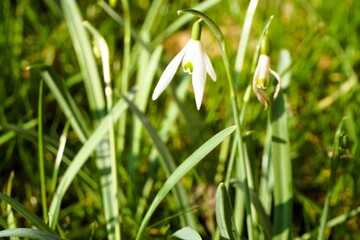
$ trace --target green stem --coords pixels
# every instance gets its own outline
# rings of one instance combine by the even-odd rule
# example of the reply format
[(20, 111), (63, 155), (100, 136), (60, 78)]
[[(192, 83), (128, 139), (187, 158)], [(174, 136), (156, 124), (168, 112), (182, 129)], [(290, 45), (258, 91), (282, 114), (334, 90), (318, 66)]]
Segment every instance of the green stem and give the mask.
[(237, 102), (236, 93), (231, 72), (225, 44), (224, 37), (219, 27), (215, 24), (211, 18), (199, 11), (192, 9), (188, 9), (184, 10), (179, 10), (177, 14), (185, 13), (189, 13), (194, 15), (198, 17), (204, 21), (208, 26), (211, 30), (215, 36), (217, 40), (222, 53), (222, 57), (224, 64), (227, 76), (230, 92), (230, 96), (234, 121), (237, 128), (235, 136), (235, 141), (237, 142), (238, 156), (239, 158), (237, 172), (238, 176), (243, 183), (243, 187), (244, 195), (247, 224), (248, 235), (248, 239), (252, 240), (254, 235), (253, 232), (253, 226), (251, 214), (251, 206), (249, 190), (248, 179), (248, 174), (246, 168), (246, 161), (242, 136), (241, 126), (239, 116), (239, 108)]
[(245, 204), (246, 215), (246, 219), (248, 234), (248, 239), (251, 240), (253, 239), (253, 226), (251, 214), (251, 204), (249, 191), (248, 178), (248, 174), (246, 166), (243, 140), (242, 139), (242, 134), (241, 125), (239, 117), (239, 113), (236, 94), (235, 89), (233, 82), (229, 65), (229, 61), (226, 52), (224, 43), (222, 47), (223, 49), (223, 54), (222, 54), (225, 67), (227, 74), (228, 82), (230, 89), (230, 94), (233, 116), (234, 120), (237, 130), (235, 135), (235, 139), (237, 143), (239, 158), (239, 164), (237, 170), (238, 177), (243, 181), (243, 188)]
[(325, 230), (327, 222), (332, 194), (333, 190), (336, 180), (336, 173), (339, 162), (339, 156), (340, 142), (342, 130), (343, 122), (344, 124), (344, 118), (340, 123), (338, 127), (335, 135), (335, 139), (333, 149), (333, 156), (331, 160), (331, 167), (330, 184), (325, 203), (323, 208), (319, 232), (316, 240), (320, 240), (324, 239)]
[(40, 180), (41, 197), (43, 216), (44, 222), (48, 222), (46, 194), (45, 174), (44, 165), (44, 156), (43, 149), (44, 151), (43, 132), (43, 81), (41, 78), (40, 82), (39, 91), (38, 112), (38, 149)]

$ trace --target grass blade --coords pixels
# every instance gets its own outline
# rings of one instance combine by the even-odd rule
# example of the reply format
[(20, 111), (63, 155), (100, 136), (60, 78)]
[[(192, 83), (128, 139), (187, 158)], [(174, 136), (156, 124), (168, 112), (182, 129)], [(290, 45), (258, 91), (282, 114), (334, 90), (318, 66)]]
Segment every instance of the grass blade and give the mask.
[(200, 235), (194, 230), (190, 227), (185, 227), (177, 231), (173, 234), (171, 235), (171, 239), (182, 240), (200, 240), (202, 239)]
[(17, 229), (12, 229), (4, 230), (0, 231), (0, 237), (21, 237), (33, 239), (48, 240), (61, 240), (61, 238), (55, 235), (43, 232), (35, 229), (23, 228), (15, 228)]
[(43, 218), (46, 223), (48, 220), (47, 212), (46, 189), (45, 177), (44, 160), (44, 148), (43, 119), (43, 80), (40, 80), (39, 92), (38, 107), (38, 157), (40, 180), (41, 202), (43, 214)]
[(284, 239), (288, 240), (291, 235), (290, 231), (292, 224), (292, 203), (293, 199), (292, 180), (292, 173), (290, 153), (290, 148), (287, 125), (287, 117), (285, 109), (285, 98), (282, 90), (281, 90), (277, 99), (272, 106), (271, 109), (270, 117), (272, 133), (271, 152), (271, 159), (273, 163), (274, 175), (274, 200), (275, 206), (273, 233), (276, 240)]
[(224, 183), (220, 183), (217, 189), (216, 198), (216, 221), (218, 225), (220, 232), (220, 234), (223, 239), (236, 240), (240, 239), (239, 233), (238, 233), (233, 215), (233, 210), (231, 204), (230, 198), (227, 191), (226, 187)]
[(37, 228), (41, 231), (46, 232), (52, 234), (57, 234), (48, 226), (36, 215), (32, 213), (26, 208), (24, 206), (14, 199), (8, 196), (1, 192), (0, 193), (0, 199), (4, 201), (8, 204), (18, 212), (30, 222)]
[(170, 176), (159, 191), (155, 197), (146, 214), (141, 224), (136, 238), (137, 240), (141, 239), (142, 232), (143, 232), (152, 215), (155, 211), (157, 207), (167, 194), (181, 179), (184, 176), (190, 171), (211, 151), (217, 146), (227, 137), (237, 129), (234, 125), (223, 130), (214, 136), (206, 142), (185, 160)]
[[(76, 155), (64, 174), (62, 179), (57, 188), (50, 206), (49, 213), (49, 224), (51, 228), (55, 228), (58, 220), (61, 202), (64, 195), (69, 186), (80, 170), (80, 169), (93, 152), (97, 147), (107, 133), (108, 129), (113, 126), (108, 125), (110, 117), (113, 121), (117, 121), (121, 115), (126, 109), (127, 105), (124, 100), (120, 100), (117, 104), (115, 104), (111, 112), (101, 121), (96, 129), (79, 151)], [(132, 93), (128, 98), (133, 98), (134, 96)]]
[(340, 123), (336, 131), (335, 135), (335, 139), (333, 147), (333, 156), (331, 160), (331, 167), (330, 184), (329, 189), (327, 193), (326, 198), (323, 209), (320, 222), (320, 229), (318, 234), (317, 239), (320, 240), (324, 239), (325, 230), (328, 217), (331, 198), (336, 179), (336, 173), (339, 162), (340, 145), (340, 141), (342, 136), (342, 130), (344, 123), (344, 118)]
[[(169, 151), (163, 142), (162, 142), (160, 137), (156, 131), (149, 122), (144, 114), (131, 102), (124, 97), (128, 104), (130, 109), (135, 113), (146, 129), (151, 137), (161, 156), (161, 163), (166, 174), (168, 176), (176, 170), (176, 165), (174, 160)], [(174, 190), (174, 194), (176, 198), (181, 209), (188, 209), (189, 205), (185, 191), (181, 184), (177, 184)], [(184, 216), (185, 224), (195, 227), (195, 221), (192, 212), (186, 211)]]

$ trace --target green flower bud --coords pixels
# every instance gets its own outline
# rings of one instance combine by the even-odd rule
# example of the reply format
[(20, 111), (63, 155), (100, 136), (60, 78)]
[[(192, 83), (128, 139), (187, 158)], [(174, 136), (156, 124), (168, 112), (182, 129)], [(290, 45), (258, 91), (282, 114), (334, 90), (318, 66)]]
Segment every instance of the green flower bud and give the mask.
[(261, 44), (260, 53), (265, 55), (269, 56), (271, 52), (271, 43), (267, 33), (266, 33), (263, 39)]
[(201, 23), (201, 19), (197, 21), (193, 24), (192, 31), (192, 39), (199, 41), (201, 36), (201, 31), (202, 27), (200, 21)]

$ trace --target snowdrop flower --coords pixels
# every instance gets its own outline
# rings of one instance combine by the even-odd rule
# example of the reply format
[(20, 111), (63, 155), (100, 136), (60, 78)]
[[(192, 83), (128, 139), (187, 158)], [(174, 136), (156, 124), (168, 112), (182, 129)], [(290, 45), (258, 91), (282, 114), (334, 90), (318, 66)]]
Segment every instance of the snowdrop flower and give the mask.
[(216, 81), (216, 74), (208, 56), (203, 50), (200, 41), (201, 32), (201, 28), (200, 19), (194, 23), (192, 30), (192, 37), (184, 47), (174, 58), (169, 64), (166, 68), (161, 76), (159, 81), (156, 86), (152, 96), (152, 100), (156, 100), (167, 87), (170, 83), (174, 76), (181, 62), (182, 64), (183, 71), (191, 75), (192, 75), (192, 83), (194, 91), (196, 104), (198, 110), (200, 109), (202, 101), (206, 79), (206, 74), (210, 74), (209, 75), (213, 81)]
[(274, 76), (278, 83), (277, 84), (273, 98), (275, 100), (280, 92), (281, 86), (281, 79), (278, 73), (270, 68), (270, 59), (269, 55), (270, 51), (270, 43), (268, 37), (266, 35), (261, 45), (260, 55), (257, 66), (254, 73), (252, 85), (254, 93), (260, 102), (264, 105), (265, 109), (267, 109), (269, 105), (270, 101), (269, 97), (267, 95), (264, 90), (266, 89), (269, 84), (270, 74)]

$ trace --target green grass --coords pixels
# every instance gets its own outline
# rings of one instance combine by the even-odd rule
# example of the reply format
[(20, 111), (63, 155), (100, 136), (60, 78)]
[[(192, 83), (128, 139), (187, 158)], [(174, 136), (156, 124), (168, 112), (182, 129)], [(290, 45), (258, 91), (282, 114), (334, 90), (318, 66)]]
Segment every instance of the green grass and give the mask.
[[(232, 1), (228, 0), (184, 1), (68, 1), (16, 1), (5, 0), (0, 3), (0, 178), (0, 236), (16, 239), (171, 239), (360, 239), (359, 205), (360, 129), (359, 91), (360, 41), (357, 33), (360, 28), (360, 5), (356, 0), (338, 1), (293, 0), (289, 1)], [(201, 109), (197, 112), (190, 76), (179, 69), (166, 91), (155, 101), (151, 100), (152, 92), (164, 69), (190, 38), (191, 26), (199, 16), (204, 20), (201, 42), (215, 69), (218, 81), (212, 82), (208, 77)], [(251, 90), (260, 45), (266, 29), (272, 42), (271, 65), (282, 76), (282, 90), (277, 98), (266, 111)], [(276, 81), (272, 77), (266, 93), (271, 97)]]

